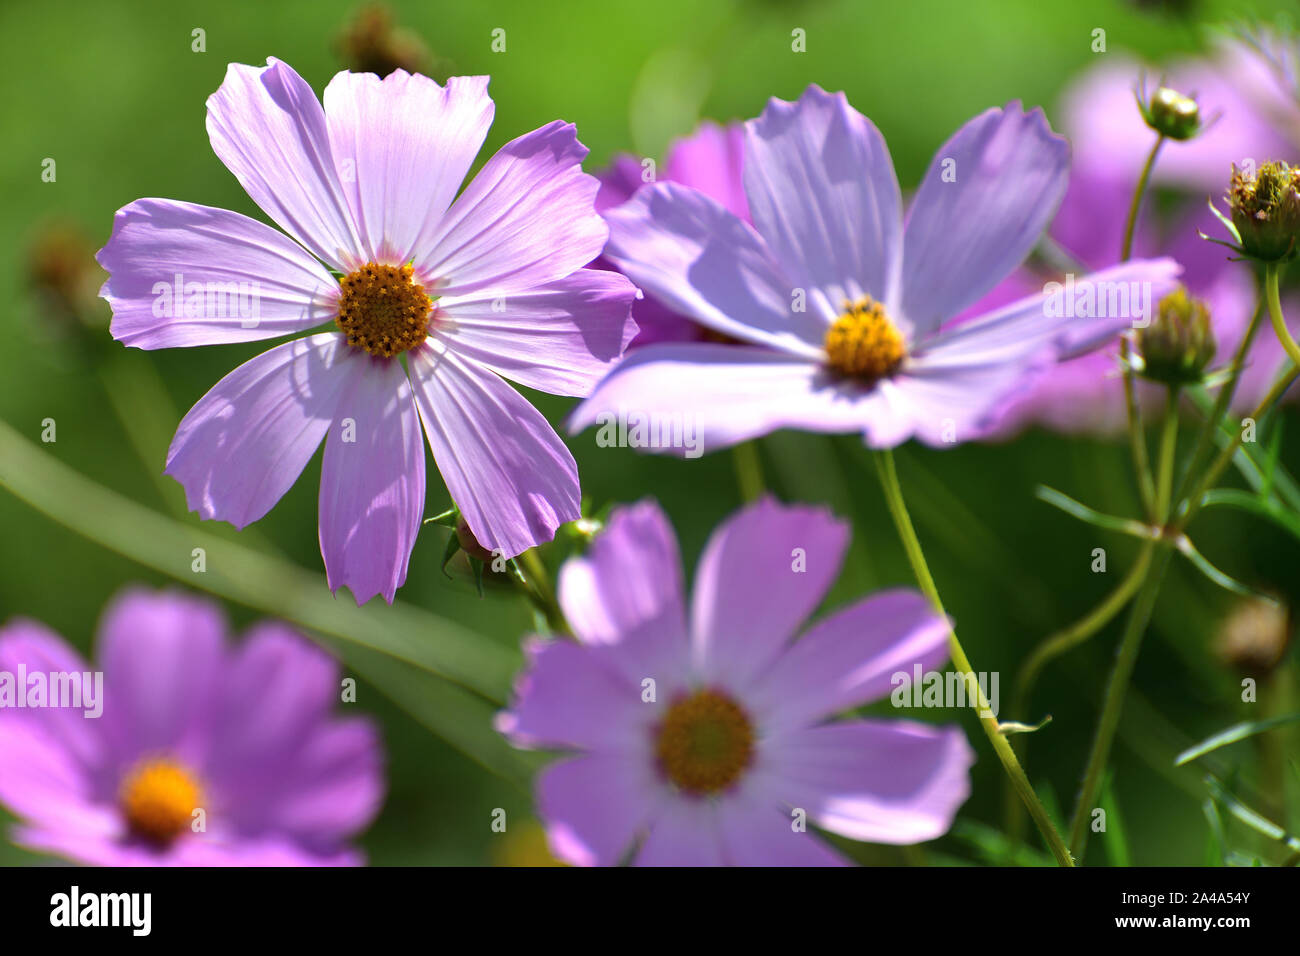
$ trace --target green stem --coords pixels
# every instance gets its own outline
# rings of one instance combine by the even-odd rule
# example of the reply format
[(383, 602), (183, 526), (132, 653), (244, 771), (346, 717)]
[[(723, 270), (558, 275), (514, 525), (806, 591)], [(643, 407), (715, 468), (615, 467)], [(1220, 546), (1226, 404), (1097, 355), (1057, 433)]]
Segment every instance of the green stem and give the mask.
[(524, 552), (520, 557), (527, 572), (528, 581), (527, 585), (531, 592), (525, 595), (541, 611), (553, 633), (562, 634), (568, 633), (567, 621), (559, 605), (547, 571), (535, 547)]
[[(974, 677), (975, 673), (956, 634), (952, 629), (949, 638), (951, 656), (957, 669), (976, 690), (972, 704), (981, 725), (1003, 767), (1060, 866), (1073, 866), (1069, 852), (1020, 765), (1007, 739), (1001, 732), (988, 702)], [(886, 450), (877, 453), (876, 462), (887, 504), (914, 573), (923, 592), (940, 614), (945, 614), (942, 602), (911, 521), (901, 489), (892, 453)]]
[(1124, 700), (1145, 631), (1152, 614), (1171, 552), (1167, 544), (1162, 544), (1152, 572), (1146, 579), (1130, 612), (1107, 686), (1104, 702), (1070, 827), (1070, 848), (1076, 860), (1082, 862), (1087, 846), (1088, 824), (1097, 799), (1111, 747), (1121, 714)]
[(762, 495), (765, 487), (756, 440), (741, 443), (733, 447), (733, 461), (742, 500), (746, 502), (754, 501)]
[(1270, 263), (1266, 266), (1265, 281), (1265, 289), (1268, 308), (1274, 330), (1288, 355), (1296, 365), (1300, 367), (1300, 347), (1289, 332), (1281, 309), (1279, 293), (1279, 282), (1280, 266), (1276, 263)]
[(1197, 473), (1236, 391), (1245, 363), (1246, 356), (1260, 327), (1264, 308), (1264, 296), (1261, 292), (1257, 297), (1255, 310), (1230, 364), (1229, 378), (1220, 388), (1211, 412), (1199, 434), (1174, 500), (1181, 501)]
[[(1147, 450), (1140, 417), (1136, 392), (1136, 377), (1133, 368), (1131, 343), (1126, 335), (1120, 339), (1120, 352), (1128, 433), (1139, 494), (1144, 511), (1152, 521), (1156, 516), (1153, 484)], [(1133, 241), (1142, 199), (1144, 195), (1159, 152), (1164, 142), (1164, 136), (1158, 136), (1146, 159), (1134, 191), (1127, 217), (1122, 242), (1121, 263), (1131, 259)]]
[(1162, 522), (1168, 522), (1171, 502), (1172, 480), (1178, 429), (1178, 402), (1180, 389), (1171, 385), (1167, 391), (1158, 463), (1159, 480), (1155, 500), (1157, 518)]
[[(1089, 820), (1099, 793), (1111, 748), (1141, 643), (1154, 608), (1171, 554), (1170, 539), (1163, 536), (1156, 544), (1160, 550), (1153, 571), (1144, 581), (1129, 615), (1107, 686), (1102, 708), (1070, 828), (1070, 848), (1076, 860), (1081, 861), (1086, 850)], [(1171, 387), (1168, 391), (1163, 422), (1156, 493), (1157, 515), (1162, 524), (1167, 521), (1172, 485), (1178, 421), (1177, 410), (1179, 389)]]

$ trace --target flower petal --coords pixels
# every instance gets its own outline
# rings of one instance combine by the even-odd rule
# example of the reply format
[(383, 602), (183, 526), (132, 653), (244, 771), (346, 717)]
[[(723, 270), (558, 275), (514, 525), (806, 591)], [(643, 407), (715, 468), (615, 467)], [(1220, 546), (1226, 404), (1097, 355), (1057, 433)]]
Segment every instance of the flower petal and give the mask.
[(770, 801), (761, 786), (751, 784), (740, 788), (739, 792), (720, 800), (717, 815), (723, 854), (728, 864), (735, 866), (781, 866), (800, 867), (849, 865), (849, 861), (811, 831), (795, 829), (793, 817), (774, 799)]
[(609, 648), (584, 647), (568, 640), (534, 638), (525, 643), (526, 666), (517, 679), (512, 709), (499, 715), (495, 725), (519, 747), (579, 749), (610, 753), (638, 753), (648, 747), (648, 727), (656, 718), (658, 708), (642, 701), (639, 681), (611, 665)]
[(646, 677), (655, 678), (658, 692), (667, 699), (685, 679), (689, 660), (683, 593), (683, 575), (676, 536), (664, 512), (650, 499), (614, 510), (604, 528), (596, 535), (585, 556), (571, 558), (562, 566), (558, 580), (558, 597), (566, 619), (578, 639), (587, 644), (609, 647), (608, 661), (638, 685)]
[(577, 139), (574, 125), (556, 121), (507, 143), (483, 167), (439, 222), (422, 232), (414, 261), (419, 272), (433, 277), (439, 294), (453, 296), (485, 291), (501, 296), (524, 291), (569, 275), (598, 256), (609, 233), (593, 204), (600, 182), (582, 171), (581, 163), (589, 151)]
[(637, 329), (629, 314), (638, 291), (627, 279), (616, 273), (582, 268), (575, 274), (520, 293), (495, 298), (481, 294), (440, 298), (433, 334), (465, 357), (527, 387), (562, 395), (585, 396), (617, 363)]
[(788, 806), (803, 808), (821, 828), (855, 839), (890, 844), (908, 844), (933, 839), (945, 833), (970, 792), (969, 770), (975, 756), (960, 729), (898, 720), (864, 720), (824, 725), (790, 732), (764, 741), (764, 755), (781, 781), (780, 801)]
[(207, 126), (212, 148), (252, 198), (279, 225), (321, 260), (344, 273), (361, 264), (362, 246), (336, 170), (323, 109), (309, 85), (289, 65), (270, 57), (265, 68), (231, 63), (221, 86), (207, 101)]
[(742, 691), (771, 663), (826, 594), (838, 574), (849, 537), (848, 526), (820, 508), (781, 505), (768, 496), (734, 514), (712, 533), (696, 570), (692, 619), (692, 640), (696, 667), (702, 678)]
[(324, 109), (334, 161), (369, 260), (391, 264), (408, 263), (416, 251), (418, 238), (437, 224), (450, 205), (481, 148), (493, 118), (494, 105), (487, 92), (488, 76), (451, 77), (444, 88), (430, 78), (398, 69), (381, 80), (375, 73), (338, 72), (323, 92)]
[(894, 687), (893, 675), (902, 672), (912, 677), (914, 664), (926, 671), (936, 669), (947, 659), (950, 625), (920, 593), (905, 588), (881, 591), (818, 622), (764, 672), (746, 694), (746, 702), (760, 717), (765, 733), (817, 722), (821, 718), (886, 697)]
[(143, 756), (167, 752), (190, 766), (202, 765), (210, 739), (214, 703), (220, 688), (226, 659), (226, 620), (218, 604), (178, 592), (155, 592), (135, 588), (118, 596), (106, 609), (98, 631), (98, 654), (105, 676), (105, 700), (102, 733), (123, 772)]
[(992, 108), (967, 122), (938, 150), (910, 208), (905, 233), (902, 312), (922, 336), (982, 297), (1024, 260), (1049, 223), (1064, 195), (1068, 176), (1069, 150), (1066, 140), (1052, 132), (1041, 110), (1025, 113), (1017, 101), (1004, 108)]
[(125, 345), (150, 349), (260, 340), (306, 330), (331, 319), (336, 314), (339, 286), (327, 270), (289, 238), (260, 222), (227, 210), (161, 199), (141, 199), (122, 208), (115, 216), (112, 237), (95, 258), (110, 274), (100, 293), (112, 307), (111, 335)]
[(725, 864), (717, 807), (711, 800), (669, 799), (651, 827), (634, 860), (634, 865), (647, 867), (720, 866)]
[(604, 446), (626, 443), (643, 451), (662, 452), (693, 457), (786, 427), (821, 432), (860, 432), (883, 408), (878, 391), (831, 378), (819, 364), (762, 347), (706, 343), (661, 343), (635, 349), (571, 414), (566, 425), (572, 434), (599, 424), (598, 443)]
[(604, 255), (632, 280), (660, 302), (725, 335), (816, 360), (821, 357), (826, 328), (825, 318), (796, 308), (807, 304), (797, 298), (797, 282), (786, 275), (753, 227), (734, 216), (712, 198), (675, 183), (663, 182), (642, 188), (631, 200), (606, 214), (611, 236)]
[(338, 401), (335, 426), (327, 440), (323, 460), (319, 506), (319, 538), (330, 590), (347, 585), (359, 605), (378, 594), (391, 604), (397, 590), (406, 580), (409, 559), (421, 526), (425, 501), (425, 450), (411, 387), (400, 361), (378, 358), (351, 349), (340, 361), (338, 373), (350, 379)]
[(829, 94), (814, 84), (794, 103), (772, 98), (760, 118), (747, 122), (744, 184), (755, 226), (777, 258), (829, 321), (842, 312), (842, 302), (869, 295), (894, 310), (903, 250), (901, 194), (887, 145), (873, 124), (850, 106), (843, 93)]
[(707, 120), (700, 123), (691, 135), (676, 139), (669, 146), (664, 165), (664, 178), (700, 191), (717, 200), (729, 211), (743, 220), (750, 220), (750, 215), (743, 179), (746, 134), (744, 123), (731, 123), (725, 126)]
[[(8, 622), (0, 631), (0, 673), (13, 676), (16, 693), (23, 694), (26, 689), (16, 677), (21, 666), (29, 675), (36, 674), (82, 675), (80, 704), (76, 706), (48, 706), (26, 709), (0, 707), (0, 719), (28, 723), (35, 726), (55, 745), (63, 749), (82, 766), (91, 769), (99, 767), (103, 758), (98, 729), (103, 703), (102, 696), (96, 697), (94, 672), (72, 647), (43, 625), (33, 621), (19, 619)], [(48, 690), (47, 702), (54, 704), (56, 695)], [(102, 695), (102, 685), (97, 692)]]
[(83, 829), (99, 832), (113, 832), (116, 828), (116, 815), (96, 802), (97, 790), (95, 777), (68, 747), (35, 722), (17, 719), (0, 710), (0, 803), (16, 816), (31, 823), (61, 829)]
[(483, 370), (432, 340), (428, 344), (408, 353), (416, 400), (432, 452), (450, 493), (476, 539), (488, 550), (497, 550), (507, 559), (553, 538), (558, 525), (580, 517), (580, 499), (576, 463), (542, 414), (493, 372)]
[(625, 858), (640, 835), (651, 822), (659, 805), (668, 797), (665, 789), (655, 776), (648, 761), (627, 755), (601, 754), (556, 761), (539, 776), (537, 787), (538, 814), (545, 822), (549, 847), (557, 857), (576, 866), (614, 866)]
[(204, 518), (225, 520), (241, 528), (264, 515), (295, 482), (332, 423), (345, 377), (336, 366), (347, 350), (339, 333), (323, 333), (275, 347), (234, 370), (209, 391), (184, 417), (169, 450), (166, 471), (185, 487), (188, 507)]

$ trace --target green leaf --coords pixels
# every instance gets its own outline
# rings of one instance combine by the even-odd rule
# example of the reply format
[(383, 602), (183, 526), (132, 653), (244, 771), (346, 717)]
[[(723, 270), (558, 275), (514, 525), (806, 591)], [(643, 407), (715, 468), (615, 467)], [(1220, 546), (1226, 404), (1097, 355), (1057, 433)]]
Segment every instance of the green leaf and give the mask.
[(1227, 507), (1249, 512), (1272, 522), (1300, 540), (1300, 514), (1287, 508), (1275, 499), (1247, 492), (1241, 489), (1219, 488), (1207, 492), (1202, 501), (1203, 507)]
[(1243, 803), (1225, 789), (1215, 777), (1210, 775), (1205, 778), (1207, 786), (1216, 800), (1235, 818), (1257, 832), (1270, 839), (1281, 843), (1292, 850), (1300, 851), (1300, 838), (1290, 835), (1282, 828)]
[(1106, 514), (1097, 511), (1048, 486), (1040, 485), (1035, 489), (1035, 497), (1091, 525), (1145, 539), (1153, 537), (1153, 531), (1146, 525), (1134, 520)]
[(1179, 754), (1175, 760), (1175, 766), (1182, 766), (1215, 750), (1290, 723), (1300, 721), (1300, 712), (1258, 721), (1242, 722), (1217, 733)]
[(1226, 866), (1227, 846), (1226, 833), (1218, 805), (1212, 798), (1207, 798), (1202, 805), (1202, 809), (1210, 829), (1210, 838), (1207, 842), (1206, 852), (1207, 866)]
[(1274, 605), (1278, 603), (1276, 599), (1269, 595), (1258, 591), (1236, 580), (1215, 567), (1199, 553), (1188, 537), (1184, 535), (1177, 541), (1177, 549), (1186, 557), (1192, 565), (1211, 581), (1226, 590), (1240, 595), (1267, 602)]
[(1106, 828), (1104, 832), (1103, 841), (1110, 864), (1117, 867), (1130, 867), (1131, 862), (1125, 830), (1113, 790), (1113, 773), (1108, 773), (1103, 784), (1100, 803), (1105, 815)]
[(1052, 721), (1052, 717), (1049, 713), (1038, 724), (1028, 724), (1012, 721), (1006, 721), (998, 723), (998, 731), (1005, 736), (1016, 734), (1034, 733), (1042, 729)]
[(949, 833), (953, 838), (973, 849), (984, 862), (997, 866), (1008, 866), (1050, 867), (1055, 865), (1051, 859), (1023, 842), (1013, 841), (1000, 831), (979, 822), (970, 820), (957, 820)]

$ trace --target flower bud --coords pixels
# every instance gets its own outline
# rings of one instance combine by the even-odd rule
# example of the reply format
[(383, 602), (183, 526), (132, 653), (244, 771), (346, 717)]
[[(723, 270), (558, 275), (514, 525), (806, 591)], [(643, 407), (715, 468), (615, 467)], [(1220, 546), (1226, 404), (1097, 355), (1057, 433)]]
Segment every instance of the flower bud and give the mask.
[(1222, 623), (1213, 645), (1214, 651), (1220, 660), (1243, 675), (1259, 678), (1271, 672), (1283, 658), (1289, 644), (1291, 628), (1290, 614), (1284, 606), (1257, 598), (1243, 601), (1232, 610)]
[(485, 562), (491, 562), (494, 557), (493, 552), (480, 544), (469, 527), (462, 515), (457, 521), (455, 528), (455, 535), (461, 550), (473, 557)]
[(354, 20), (340, 35), (338, 43), (342, 57), (349, 68), (357, 72), (374, 72), (382, 78), (399, 69), (412, 73), (428, 73), (431, 59), (428, 48), (415, 34), (397, 26), (389, 9), (380, 3), (372, 3), (361, 9)]
[(1200, 380), (1203, 371), (1215, 356), (1216, 346), (1207, 305), (1201, 300), (1190, 297), (1182, 286), (1158, 302), (1156, 318), (1146, 327), (1138, 330), (1137, 341), (1143, 364), (1142, 374), (1145, 378), (1175, 386), (1191, 384)]
[(1300, 232), (1300, 167), (1291, 167), (1283, 162), (1271, 162), (1261, 165), (1253, 177), (1234, 167), (1227, 197), (1230, 208), (1231, 222), (1238, 237), (1243, 255), (1267, 262), (1284, 261), (1294, 256)]
[(1151, 129), (1163, 136), (1175, 140), (1188, 140), (1197, 135), (1202, 129), (1199, 106), (1195, 100), (1167, 87), (1160, 86), (1152, 95), (1149, 101), (1143, 102), (1139, 98), (1139, 108), (1146, 123)]

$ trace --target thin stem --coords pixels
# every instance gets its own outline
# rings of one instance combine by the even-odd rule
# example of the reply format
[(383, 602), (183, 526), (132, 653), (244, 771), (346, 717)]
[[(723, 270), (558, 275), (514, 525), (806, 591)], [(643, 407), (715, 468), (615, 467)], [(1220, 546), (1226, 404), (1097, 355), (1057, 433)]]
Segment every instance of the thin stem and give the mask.
[(551, 585), (549, 575), (535, 547), (523, 552), (520, 558), (527, 572), (527, 590), (524, 595), (544, 614), (548, 625), (553, 632), (563, 634), (568, 632), (567, 622)]
[[(1152, 572), (1144, 581), (1132, 608), (1117, 651), (1114, 667), (1108, 681), (1102, 708), (1070, 828), (1070, 847), (1075, 859), (1081, 861), (1086, 850), (1088, 831), (1087, 822), (1095, 805), (1140, 646), (1156, 602), (1171, 553), (1169, 538), (1163, 537), (1156, 543), (1160, 552)], [(1168, 390), (1163, 423), (1156, 493), (1157, 514), (1162, 524), (1167, 521), (1172, 486), (1174, 455), (1176, 449), (1178, 388)]]
[(1261, 324), (1264, 307), (1264, 293), (1259, 293), (1251, 320), (1230, 364), (1229, 377), (1219, 390), (1212, 411), (1200, 432), (1175, 497), (1175, 501), (1181, 501), (1195, 476), (1236, 391), (1245, 363), (1245, 359)]
[(736, 470), (737, 480), (742, 500), (746, 502), (754, 501), (762, 495), (765, 488), (760, 458), (758, 454), (757, 440), (743, 442), (733, 447), (733, 462)]
[(1286, 325), (1280, 304), (1279, 291), (1279, 282), (1280, 266), (1276, 263), (1270, 263), (1266, 266), (1265, 281), (1265, 290), (1268, 309), (1274, 330), (1288, 355), (1296, 365), (1300, 367), (1300, 347), (1290, 333)]
[[(1011, 703), (1011, 713), (1025, 719), (1039, 675), (1046, 665), (1091, 638), (1117, 616), (1141, 586), (1146, 577), (1154, 549), (1154, 542), (1145, 542), (1135, 562), (1118, 586), (1095, 608), (1073, 624), (1049, 636), (1036, 646), (1019, 670)], [(1007, 833), (1017, 840), (1024, 818), (1013, 792), (1008, 786), (1005, 799), (1004, 817)], [(1015, 746), (1023, 765), (1029, 741), (1028, 735), (1021, 735)]]
[[(956, 634), (952, 629), (949, 638), (951, 656), (956, 667), (968, 684), (976, 688), (972, 704), (981, 725), (995, 752), (1060, 866), (1072, 866), (1074, 861), (1020, 765), (1007, 739), (1000, 731), (997, 720), (974, 675), (974, 671)], [(923, 592), (940, 614), (945, 614), (942, 602), (911, 521), (901, 489), (892, 453), (886, 450), (876, 454), (876, 462), (887, 504), (914, 573)]]
[[(1155, 515), (1154, 491), (1147, 449), (1142, 427), (1136, 392), (1136, 379), (1132, 359), (1132, 346), (1126, 335), (1119, 340), (1127, 425), (1138, 490), (1144, 512), (1154, 521)], [(1131, 258), (1133, 242), (1140, 206), (1158, 155), (1165, 139), (1162, 134), (1156, 140), (1147, 157), (1134, 190), (1124, 230), (1120, 261), (1125, 262)]]
[(1142, 198), (1145, 192), (1158, 155), (1165, 141), (1165, 136), (1159, 135), (1147, 157), (1137, 182), (1126, 220), (1120, 262), (1126, 262), (1131, 258), (1133, 241)]
[(1130, 612), (1107, 686), (1102, 712), (1095, 733), (1087, 765), (1070, 826), (1070, 847), (1076, 861), (1082, 862), (1087, 843), (1089, 819), (1095, 804), (1128, 687), (1144, 634), (1151, 617), (1172, 550), (1166, 545), (1161, 547), (1152, 573), (1147, 577)]
[(1159, 480), (1156, 492), (1156, 516), (1163, 522), (1168, 520), (1169, 516), (1170, 501), (1178, 427), (1178, 408), (1179, 388), (1170, 385), (1167, 392), (1159, 454), (1158, 467)]

